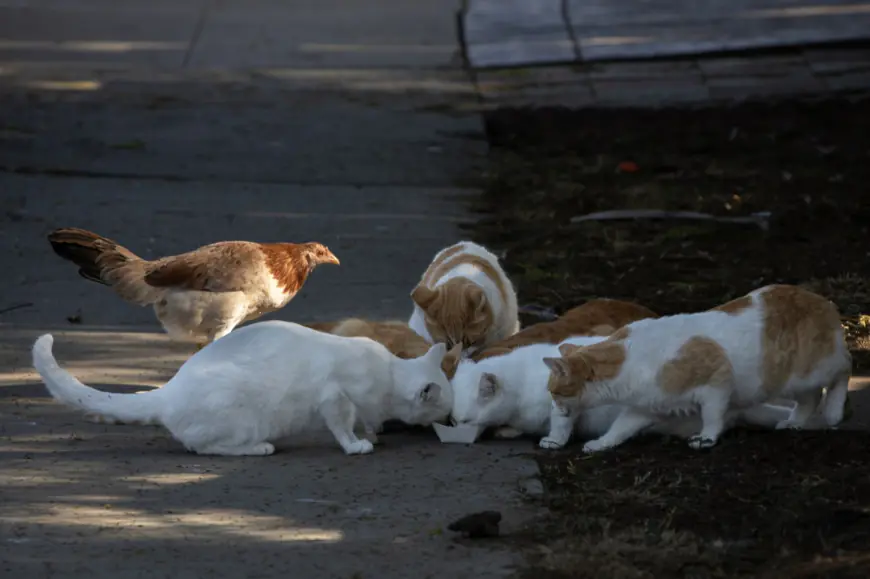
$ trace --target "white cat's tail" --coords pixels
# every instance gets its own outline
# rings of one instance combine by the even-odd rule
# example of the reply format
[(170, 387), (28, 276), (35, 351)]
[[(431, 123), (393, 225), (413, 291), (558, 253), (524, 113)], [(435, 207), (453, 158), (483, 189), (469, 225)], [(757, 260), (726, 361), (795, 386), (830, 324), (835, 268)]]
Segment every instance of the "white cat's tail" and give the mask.
[(163, 403), (160, 391), (147, 392), (135, 394), (116, 394), (99, 391), (84, 384), (58, 365), (52, 353), (53, 335), (45, 334), (37, 339), (32, 349), (33, 365), (42, 378), (53, 397), (63, 403), (84, 411), (124, 422), (162, 423), (161, 418)]

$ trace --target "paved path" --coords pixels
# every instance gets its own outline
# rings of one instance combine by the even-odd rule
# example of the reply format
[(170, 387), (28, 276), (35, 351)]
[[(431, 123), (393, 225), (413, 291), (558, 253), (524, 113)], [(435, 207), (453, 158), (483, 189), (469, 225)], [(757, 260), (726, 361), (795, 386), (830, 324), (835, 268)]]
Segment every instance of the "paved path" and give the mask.
[(38, 333), (54, 331), (58, 358), (91, 384), (120, 391), (162, 384), (191, 352), (167, 341), (147, 310), (126, 305), (105, 288), (78, 278), (73, 267), (53, 254), (44, 237), (53, 227), (75, 225), (111, 235), (147, 257), (180, 251), (219, 239), (323, 240), (341, 257), (342, 267), (320, 267), (293, 303), (272, 317), (290, 320), (334, 319), (343, 316), (404, 317), (409, 314), (408, 292), (435, 250), (460, 238), (465, 179), (475, 171), (484, 151), (478, 116), (462, 112), (474, 92), (454, 66), (454, 4), (449, 2), (248, 1), (244, 3), (193, 1), (24, 0), (0, 2), (0, 312), (0, 335), (0, 575), (11, 577), (277, 577), (309, 578), (502, 577), (521, 557), (503, 542), (456, 543), (444, 527), (454, 517), (485, 508), (502, 510), (508, 532), (533, 513), (518, 493), (518, 482), (537, 472), (532, 461), (517, 454), (533, 449), (531, 442), (442, 447), (431, 434), (390, 434), (372, 456), (346, 458), (329, 436), (312, 436), (269, 458), (210, 458), (187, 454), (158, 427), (91, 425), (49, 400), (29, 367), (29, 347)]
[(870, 39), (870, 7), (861, 0), (638, 0), (466, 0), (461, 18), (466, 56), (471, 66), (477, 68), (670, 57), (786, 47)]
[(814, 98), (835, 93), (865, 97), (870, 90), (870, 49), (866, 46), (847, 47), (807, 47), (745, 55), (700, 56), (695, 58), (646, 61), (605, 62), (541, 67), (533, 66), (505, 69), (480, 69), (471, 71), (484, 107), (517, 106), (618, 107), (701, 106), (717, 103), (732, 103), (749, 99)]

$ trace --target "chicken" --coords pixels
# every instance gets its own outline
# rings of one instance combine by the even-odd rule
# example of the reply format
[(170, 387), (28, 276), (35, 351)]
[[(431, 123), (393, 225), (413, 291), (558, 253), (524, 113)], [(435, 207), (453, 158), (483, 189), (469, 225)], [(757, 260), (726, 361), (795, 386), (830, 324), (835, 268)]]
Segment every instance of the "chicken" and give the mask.
[(322, 243), (259, 243), (243, 241), (227, 241), (210, 244), (189, 252), (150, 261), (141, 258), (114, 241), (86, 230), (75, 228), (61, 228), (50, 233), (48, 239), (57, 255), (76, 264), (82, 277), (112, 287), (125, 301), (142, 306), (151, 305), (164, 329), (173, 339), (196, 342), (199, 348), (227, 334), (240, 324), (281, 308), (288, 304), (305, 283), (307, 277), (317, 265), (326, 263), (339, 264), (338, 258)]

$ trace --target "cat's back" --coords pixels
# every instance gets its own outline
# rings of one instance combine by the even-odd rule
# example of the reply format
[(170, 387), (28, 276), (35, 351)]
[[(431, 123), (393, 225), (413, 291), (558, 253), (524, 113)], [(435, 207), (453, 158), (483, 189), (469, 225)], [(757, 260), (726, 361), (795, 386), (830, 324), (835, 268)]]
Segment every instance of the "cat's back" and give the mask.
[(779, 388), (789, 376), (809, 373), (815, 366), (832, 356), (846, 356), (839, 314), (835, 305), (823, 297), (798, 287), (786, 285), (772, 285), (763, 287), (707, 311), (638, 321), (624, 328), (630, 352), (641, 358), (668, 360), (678, 357), (691, 344), (701, 340), (724, 351), (740, 382), (749, 382), (759, 375), (769, 388)]
[(315, 360), (321, 357), (336, 357), (348, 352), (368, 353), (377, 349), (374, 341), (366, 337), (347, 337), (319, 331), (296, 323), (277, 320), (271, 320), (247, 325), (234, 331), (210, 344), (190, 359), (200, 364), (210, 364), (229, 361), (256, 360), (264, 361), (269, 360), (275, 363), (306, 359)]
[(528, 386), (532, 387), (542, 380), (545, 385), (550, 371), (543, 361), (544, 357), (559, 357), (558, 344), (547, 344), (541, 343), (519, 347), (501, 355), (485, 359), (480, 362), (483, 368), (489, 368), (495, 373), (514, 383), (520, 388)]
[(628, 324), (644, 319), (650, 319), (659, 318), (658, 314), (642, 305), (621, 300), (605, 298), (596, 298), (569, 310), (552, 323), (568, 336), (577, 335), (603, 335), (614, 331)]
[(711, 310), (705, 312), (685, 313), (639, 320), (626, 325), (613, 333), (610, 338), (623, 344), (627, 366), (635, 373), (639, 372), (645, 376), (663, 364), (680, 356), (687, 343), (693, 343), (701, 340), (714, 343), (730, 355), (734, 352), (732, 345), (740, 343), (741, 336), (745, 341), (747, 332), (752, 326), (751, 314), (741, 318), (730, 318), (721, 312)]
[(499, 291), (503, 291), (507, 278), (499, 263), (498, 258), (484, 247), (469, 241), (462, 241), (439, 252), (425, 272), (421, 281), (425, 286), (436, 287), (456, 277), (462, 277), (479, 283), (488, 281), (498, 287)]
[(342, 322), (333, 330), (333, 334), (348, 337), (363, 337), (368, 338), (383, 345), (393, 354), (402, 359), (416, 358), (425, 354), (429, 350), (430, 344), (405, 323), (397, 320), (377, 321), (370, 321), (357, 318), (351, 318)]

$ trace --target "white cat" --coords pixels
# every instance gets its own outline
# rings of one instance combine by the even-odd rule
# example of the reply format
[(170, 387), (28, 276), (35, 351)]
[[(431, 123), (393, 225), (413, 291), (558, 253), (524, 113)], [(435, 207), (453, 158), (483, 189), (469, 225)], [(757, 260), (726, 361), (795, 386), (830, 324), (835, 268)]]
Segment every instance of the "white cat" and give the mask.
[[(544, 358), (559, 355), (559, 344), (533, 344), (518, 348), (504, 355), (486, 358), (479, 361), (463, 360), (459, 365), (452, 381), (453, 391), (453, 406), (451, 417), (455, 423), (495, 427), (495, 437), (512, 438), (523, 434), (544, 435), (549, 434), (553, 400), (547, 388), (551, 370), (542, 362)], [(568, 426), (567, 438), (574, 433), (585, 439), (601, 436), (608, 431), (623, 409), (618, 403), (585, 409)], [(791, 411), (787, 406), (762, 405), (758, 407), (732, 413), (728, 419), (729, 426), (742, 422), (771, 428), (787, 417)], [(699, 420), (693, 417), (677, 417), (662, 420), (650, 427), (651, 431), (688, 438), (697, 431)], [(561, 342), (577, 346), (589, 345), (604, 341), (607, 337), (579, 336)], [(540, 444), (545, 448), (553, 448), (546, 437)]]
[(556, 449), (565, 443), (573, 428), (572, 422), (590, 408), (602, 405), (622, 404), (623, 410), (606, 434), (585, 444), (584, 451), (592, 452), (613, 448), (666, 416), (699, 415), (700, 429), (688, 440), (693, 449), (714, 447), (735, 410), (754, 407), (774, 398), (791, 398), (797, 403), (789, 416), (777, 424), (775, 428), (806, 428), (819, 407), (827, 426), (835, 426), (843, 419), (852, 364), (836, 306), (823, 297), (792, 285), (769, 285), (709, 311), (642, 320), (628, 324), (600, 343), (580, 347), (561, 345), (560, 356), (543, 359), (552, 372), (547, 386), (554, 400), (550, 434), (540, 445)]
[(372, 442), (357, 437), (353, 428), (360, 422), (371, 437), (387, 419), (396, 419), (409, 424), (427, 425), (446, 418), (452, 405), (452, 389), (440, 365), (447, 351), (443, 343), (434, 346), (421, 357), (404, 360), (392, 355), (384, 346), (369, 339), (336, 336), (282, 321), (267, 321), (246, 326), (205, 347), (189, 359), (169, 382), (159, 389), (135, 394), (112, 394), (90, 388), (59, 367), (52, 353), (53, 336), (43, 335), (33, 345), (33, 364), (56, 399), (70, 406), (125, 422), (154, 422), (164, 425), (187, 449), (200, 454), (229, 455), (271, 455), (274, 451), (273, 441), (306, 430), (323, 421), (347, 454), (372, 453)]
[[(460, 361), (452, 380), (453, 396), (452, 420), (459, 424), (472, 424), (490, 427), (499, 427), (494, 434), (501, 438), (510, 438), (525, 434), (545, 434), (548, 428), (552, 399), (547, 389), (547, 381), (551, 372), (542, 362), (543, 358), (559, 354), (558, 344), (532, 344), (517, 348), (506, 354), (485, 358), (477, 362), (467, 359)], [(563, 343), (579, 345), (593, 344), (607, 339), (599, 336), (581, 336), (567, 339)], [(577, 420), (578, 429), (584, 429), (589, 422), (597, 422), (596, 417), (610, 413), (601, 411), (594, 413), (591, 421)], [(602, 428), (592, 423), (593, 433), (610, 425), (608, 421)]]
[(430, 343), (445, 342), (449, 348), (461, 343), (464, 355), (478, 351), (517, 332), (520, 328), (516, 293), (509, 279), (499, 264), (497, 257), (483, 247), (470, 241), (463, 241), (438, 252), (411, 294), (415, 305), (408, 325)]

